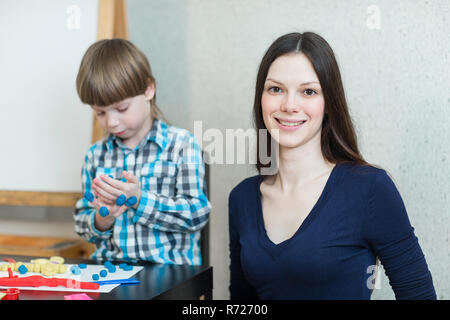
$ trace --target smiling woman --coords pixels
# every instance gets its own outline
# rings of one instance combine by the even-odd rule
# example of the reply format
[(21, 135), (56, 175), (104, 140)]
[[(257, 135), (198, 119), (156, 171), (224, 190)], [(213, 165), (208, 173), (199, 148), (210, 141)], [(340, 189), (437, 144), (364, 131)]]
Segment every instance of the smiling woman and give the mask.
[(399, 192), (385, 170), (369, 164), (361, 156), (346, 102), (338, 66), (332, 50), (323, 38), (312, 32), (287, 34), (277, 39), (268, 49), (261, 62), (257, 78), (253, 113), (256, 127), (266, 133), (268, 142), (267, 151), (275, 150), (270, 162), (276, 162), (275, 171), (267, 174), (266, 167), (272, 167), (271, 163), (264, 165), (260, 162), (261, 152), (257, 151), (259, 175), (245, 179), (232, 190), (229, 197), (230, 274), (230, 294), (233, 299), (370, 299), (373, 286), (372, 281), (378, 258), (384, 266), (397, 299), (436, 299), (432, 278)]
[[(268, 102), (273, 101), (268, 93), (279, 95), (285, 99), (282, 108), (287, 109), (294, 107), (302, 95), (308, 105), (317, 104), (323, 109), (322, 129), (320, 133), (321, 148), (324, 158), (330, 162), (345, 161), (350, 161), (360, 164), (367, 164), (360, 153), (354, 128), (348, 109), (340, 73), (333, 51), (327, 42), (317, 34), (310, 32), (305, 32), (302, 37), (297, 33), (286, 34), (275, 41), (269, 48), (261, 61), (257, 77), (253, 109), (254, 124), (257, 129), (268, 129), (267, 135), (271, 130), (266, 126), (262, 107), (263, 99)], [(271, 163), (261, 162), (258, 157), (256, 167), (260, 173), (262, 168), (271, 167)], [(283, 83), (276, 82), (282, 76), (287, 77), (285, 85), (290, 85), (290, 88), (283, 88)], [(272, 150), (272, 140), (269, 135), (266, 140), (268, 151)], [(261, 153), (259, 140), (257, 154)], [(289, 67), (296, 68), (291, 73)], [(307, 120), (306, 116), (301, 120)], [(275, 73), (281, 73), (279, 76)]]
[[(280, 147), (295, 147), (305, 143), (311, 139), (320, 139), (320, 130), (322, 125), (324, 112), (324, 100), (316, 74), (312, 65), (305, 55), (295, 53), (285, 55), (280, 57), (274, 61), (269, 69), (261, 100), (263, 120), (267, 127), (268, 131), (277, 141)], [(273, 134), (273, 130), (279, 130), (277, 135)]]

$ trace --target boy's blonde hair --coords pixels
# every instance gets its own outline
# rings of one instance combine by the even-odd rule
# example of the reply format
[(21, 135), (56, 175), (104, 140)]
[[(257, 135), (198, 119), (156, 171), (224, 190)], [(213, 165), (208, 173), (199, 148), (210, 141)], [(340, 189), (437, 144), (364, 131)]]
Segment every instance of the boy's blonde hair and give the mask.
[[(147, 59), (143, 53), (129, 41), (124, 39), (109, 39), (97, 41), (88, 48), (82, 59), (76, 81), (77, 92), (82, 102), (86, 104), (98, 106), (107, 106), (112, 104), (134, 96), (144, 94), (149, 84), (153, 84), (156, 90), (155, 80), (152, 74), (150, 65)], [(152, 117), (165, 120), (164, 116), (156, 104), (156, 93), (150, 102)]]

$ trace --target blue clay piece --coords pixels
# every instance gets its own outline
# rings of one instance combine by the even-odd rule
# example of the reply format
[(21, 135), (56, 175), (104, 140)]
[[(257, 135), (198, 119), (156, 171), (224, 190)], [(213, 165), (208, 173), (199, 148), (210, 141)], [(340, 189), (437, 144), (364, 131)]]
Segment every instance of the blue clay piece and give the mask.
[(93, 202), (94, 200), (94, 196), (90, 191), (86, 191), (84, 195), (84, 199), (85, 197), (89, 202)]
[(81, 269), (86, 269), (87, 267), (87, 265), (85, 264), (78, 264), (78, 267)]
[(114, 265), (108, 267), (108, 272), (111, 273), (115, 273), (117, 269), (116, 268)]
[(121, 195), (116, 199), (116, 204), (119, 206), (123, 206), (121, 205), (125, 204), (126, 200), (126, 196), (123, 194)]
[(21, 265), (18, 269), (18, 271), (21, 273), (19, 274), (24, 274), (28, 272), (28, 270), (25, 265)]
[(100, 273), (101, 278), (102, 277), (106, 277), (107, 275), (107, 271), (105, 270), (101, 270)]
[(115, 178), (111, 175), (107, 175), (111, 178), (113, 179)]
[(127, 182), (127, 179), (123, 178), (120, 180), (123, 182)]
[(134, 206), (137, 202), (137, 200), (136, 196), (134, 196), (130, 197), (126, 202), (126, 204), (129, 208), (130, 207)]
[(97, 280), (99, 280), (99, 275), (97, 274), (93, 274), (92, 277), (92, 279), (96, 281)]
[(106, 261), (104, 264), (104, 265), (108, 270), (111, 274), (112, 273), (116, 272), (116, 268), (115, 265), (113, 265), (110, 261)]
[(105, 217), (109, 215), (109, 212), (107, 208), (103, 206), (99, 209), (99, 212), (100, 216)]
[(77, 275), (81, 274), (81, 271), (79, 267), (75, 265), (71, 267), (70, 270), (73, 273), (71, 274)]
[(125, 271), (129, 271), (133, 270), (133, 266), (131, 265), (127, 265), (122, 269)]
[(119, 263), (119, 268), (123, 269), (123, 268), (127, 266), (127, 264), (125, 263), (121, 263), (120, 265)]

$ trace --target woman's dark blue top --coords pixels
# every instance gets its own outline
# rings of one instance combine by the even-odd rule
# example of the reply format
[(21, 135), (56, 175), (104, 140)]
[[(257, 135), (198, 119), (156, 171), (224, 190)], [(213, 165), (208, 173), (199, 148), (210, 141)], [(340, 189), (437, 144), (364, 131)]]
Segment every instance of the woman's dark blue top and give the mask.
[(393, 182), (384, 170), (369, 166), (360, 166), (344, 163), (334, 167), (320, 196), (312, 210), (292, 237), (278, 244), (274, 244), (266, 234), (262, 212), (260, 186), (263, 176), (248, 177), (233, 189), (229, 197), (230, 264), (230, 289), (231, 299), (370, 299), (374, 267), (377, 256), (381, 262), (397, 299), (436, 299), (432, 278), (417, 238), (411, 225), (402, 199)]

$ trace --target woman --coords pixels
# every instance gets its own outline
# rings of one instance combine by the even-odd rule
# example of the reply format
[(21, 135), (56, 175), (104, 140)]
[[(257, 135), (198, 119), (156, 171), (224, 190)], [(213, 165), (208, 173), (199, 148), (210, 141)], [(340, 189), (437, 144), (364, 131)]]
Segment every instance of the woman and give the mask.
[[(271, 162), (262, 164), (262, 151), (258, 150), (258, 175), (244, 180), (229, 195), (229, 214), (231, 274), (230, 291), (232, 299), (370, 299), (374, 268), (377, 257), (384, 266), (397, 299), (435, 299), (436, 296), (430, 272), (399, 193), (394, 184), (385, 171), (367, 163), (360, 154), (355, 133), (346, 102), (339, 70), (332, 49), (323, 38), (312, 32), (287, 34), (277, 39), (269, 48), (261, 62), (257, 78), (254, 105), (254, 121), (257, 129), (267, 129), (267, 150), (279, 151), (270, 154)], [(275, 172), (267, 174), (272, 165), (276, 164)]]

